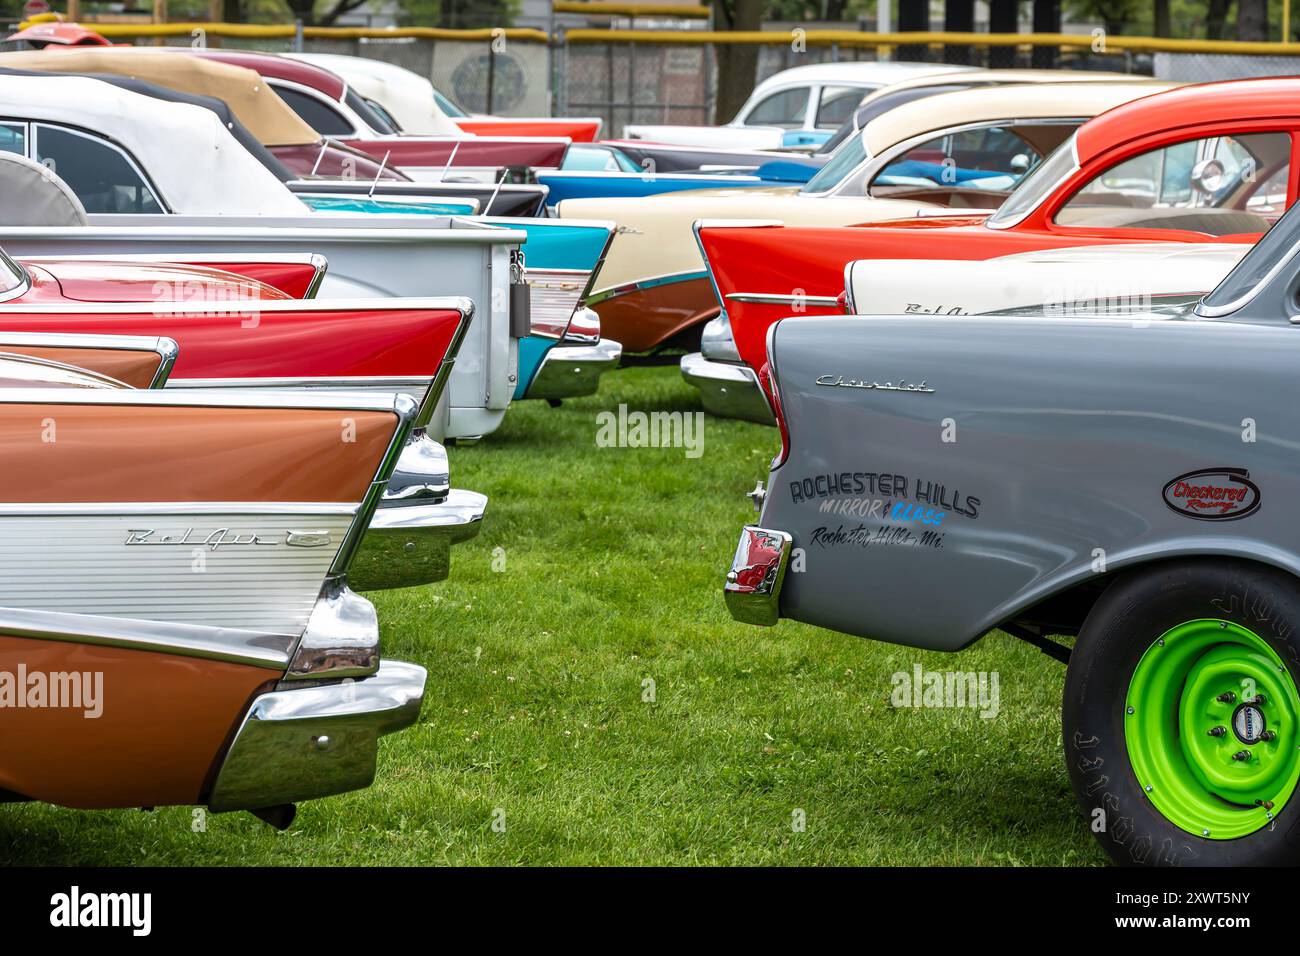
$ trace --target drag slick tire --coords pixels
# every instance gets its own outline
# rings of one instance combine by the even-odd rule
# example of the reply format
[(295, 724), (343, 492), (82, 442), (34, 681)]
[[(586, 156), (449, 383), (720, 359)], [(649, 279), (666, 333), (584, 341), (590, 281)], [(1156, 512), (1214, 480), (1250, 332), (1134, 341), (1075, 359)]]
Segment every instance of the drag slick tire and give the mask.
[(1127, 865), (1279, 865), (1300, 863), (1300, 693), (1300, 580), (1284, 571), (1245, 561), (1222, 559), (1175, 560), (1122, 574), (1108, 587), (1087, 616), (1071, 656), (1064, 689), (1063, 738), (1069, 777), (1088, 826), (1115, 862)]

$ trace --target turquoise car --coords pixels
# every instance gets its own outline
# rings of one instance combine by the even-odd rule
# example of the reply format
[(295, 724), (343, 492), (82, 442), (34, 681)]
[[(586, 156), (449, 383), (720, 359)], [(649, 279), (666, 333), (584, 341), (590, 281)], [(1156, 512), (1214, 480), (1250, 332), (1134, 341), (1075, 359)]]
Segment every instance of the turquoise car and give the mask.
[[(621, 353), (620, 344), (600, 338), (599, 317), (582, 305), (613, 236), (614, 223), (602, 222), (473, 216), (477, 222), (525, 231), (527, 238), (521, 247), (524, 261), (524, 276), (530, 287), (530, 333), (519, 339), (517, 381), (513, 399), (544, 399), (554, 403), (566, 398), (595, 394), (602, 373), (617, 366)], [(431, 198), (302, 194), (298, 197), (315, 211), (330, 213), (473, 215), (477, 203)]]

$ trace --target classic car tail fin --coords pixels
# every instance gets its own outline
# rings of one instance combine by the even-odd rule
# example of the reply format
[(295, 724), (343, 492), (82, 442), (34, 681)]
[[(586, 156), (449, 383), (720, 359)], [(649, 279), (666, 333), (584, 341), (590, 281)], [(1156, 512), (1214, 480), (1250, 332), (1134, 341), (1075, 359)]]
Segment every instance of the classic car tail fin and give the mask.
[(17, 332), (0, 332), (0, 352), (23, 355), (85, 369), (134, 388), (161, 388), (166, 384), (178, 354), (178, 344), (170, 337), (151, 336), (50, 334)]

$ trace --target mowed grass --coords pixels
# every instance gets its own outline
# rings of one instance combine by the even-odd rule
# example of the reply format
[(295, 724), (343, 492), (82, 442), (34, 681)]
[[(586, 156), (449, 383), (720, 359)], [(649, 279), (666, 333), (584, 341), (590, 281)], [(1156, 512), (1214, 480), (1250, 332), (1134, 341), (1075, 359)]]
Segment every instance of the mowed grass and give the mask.
[[(780, 439), (771, 427), (707, 418), (703, 457), (688, 460), (681, 449), (597, 448), (597, 414), (604, 409), (697, 411), (699, 402), (674, 367), (624, 369), (605, 377), (599, 396), (553, 409), (533, 401), (513, 406), (502, 429), (476, 447), (452, 449), (452, 481), (492, 499), (481, 536), (455, 549), (451, 579), (433, 587), (372, 595), (381, 617), (385, 655), (418, 662), (430, 671), (426, 701), (419, 724), (382, 742), (376, 785), (365, 791), (304, 803), (293, 829), (279, 834), (247, 814), (212, 815), (196, 833), (190, 807), (85, 813), (35, 804), (0, 806), (0, 860), (23, 864), (396, 864), (893, 864), (897, 865), (1096, 864), (1103, 862), (1075, 808), (1061, 758), (1059, 708), (1064, 668), (1029, 646), (997, 633), (958, 655), (942, 655), (857, 639), (787, 621), (768, 630), (734, 623), (724, 608), (720, 587), (741, 527), (754, 513), (744, 495), (761, 476)], [(891, 674), (929, 669), (998, 672), (1002, 706), (993, 720), (966, 709), (896, 709), (890, 704)], [(915, 601), (942, 600), (942, 593), (919, 581)]]

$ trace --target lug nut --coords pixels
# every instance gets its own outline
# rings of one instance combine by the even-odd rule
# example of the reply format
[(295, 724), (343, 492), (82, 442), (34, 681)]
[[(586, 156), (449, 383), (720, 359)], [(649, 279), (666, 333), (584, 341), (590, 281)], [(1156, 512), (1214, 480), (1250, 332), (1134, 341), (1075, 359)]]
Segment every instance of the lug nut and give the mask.
[(1249, 750), (1244, 750), (1244, 749), (1233, 754), (1232, 759), (1238, 761), (1246, 761), (1251, 758), (1251, 754)]
[(1267, 742), (1276, 739), (1276, 733), (1270, 730), (1266, 730), (1261, 734), (1260, 739)]
[(1259, 693), (1245, 703), (1256, 705), (1263, 705), (1267, 702), (1265, 696), (1261, 693)]
[(1223, 726), (1216, 726), (1207, 731), (1208, 735), (1214, 737), (1220, 737), (1225, 736), (1226, 730)]
[(1229, 691), (1219, 695), (1216, 699), (1218, 702), (1231, 703), (1236, 700), (1235, 692)]

